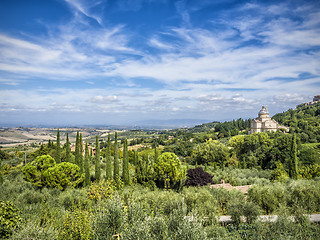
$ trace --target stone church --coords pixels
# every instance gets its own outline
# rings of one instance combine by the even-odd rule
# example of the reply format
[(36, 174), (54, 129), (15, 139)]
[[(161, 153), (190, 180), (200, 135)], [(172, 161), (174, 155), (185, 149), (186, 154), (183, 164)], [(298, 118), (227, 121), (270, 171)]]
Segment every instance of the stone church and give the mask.
[(267, 108), (264, 106), (262, 106), (262, 108), (259, 112), (258, 117), (252, 120), (251, 124), (251, 128), (249, 132), (249, 134), (257, 133), (262, 132), (272, 131), (276, 131), (279, 129), (284, 129), (285, 131), (289, 131), (289, 128), (284, 126), (280, 126), (278, 122), (277, 122), (273, 119), (270, 118)]

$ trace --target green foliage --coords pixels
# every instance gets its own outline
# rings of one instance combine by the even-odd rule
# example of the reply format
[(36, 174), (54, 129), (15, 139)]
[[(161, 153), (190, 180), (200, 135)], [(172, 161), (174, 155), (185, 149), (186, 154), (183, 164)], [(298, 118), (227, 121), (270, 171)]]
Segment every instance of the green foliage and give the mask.
[(20, 216), (20, 211), (14, 207), (14, 206), (12, 202), (8, 202), (0, 201), (0, 238), (6, 238), (10, 236), (19, 226), (22, 220)]
[(300, 106), (296, 108), (298, 109), (293, 110), (291, 109), (283, 113), (276, 114), (273, 118), (278, 122), (283, 125), (290, 126), (290, 132), (294, 132), (297, 133), (297, 138), (301, 138), (302, 143), (307, 143), (320, 142), (320, 120), (319, 116), (320, 108), (320, 103), (310, 106)]
[(209, 188), (205, 187), (189, 187), (183, 189), (182, 193), (184, 197), (184, 201), (187, 207), (187, 213), (197, 213), (198, 215), (202, 220), (202, 224), (205, 226), (215, 224), (217, 224), (217, 217), (219, 214), (218, 202), (214, 195), (212, 195)]
[(92, 224), (91, 219), (90, 213), (80, 207), (76, 207), (71, 211), (67, 212), (64, 218), (62, 227), (61, 228), (59, 232), (59, 236), (58, 239), (65, 240), (74, 239), (83, 240), (81, 239), (87, 240), (91, 239), (92, 234), (92, 230), (91, 225)]
[(57, 239), (58, 235), (58, 231), (52, 226), (42, 226), (36, 221), (29, 221), (25, 223), (24, 223), (18, 231), (14, 231), (14, 232), (10, 239), (15, 240), (23, 240), (27, 239), (42, 240), (53, 240)]
[(65, 147), (66, 149), (66, 162), (71, 162), (71, 152), (70, 145), (69, 136), (67, 132)]
[(96, 136), (96, 144), (95, 161), (95, 178), (98, 182), (101, 178), (101, 174), (100, 157), (100, 148), (98, 136)]
[(289, 176), (294, 179), (297, 179), (298, 177), (298, 162), (297, 151), (296, 136), (294, 133), (292, 137), (291, 150), (291, 155), (289, 167)]
[(303, 166), (300, 168), (299, 169), (299, 176), (300, 176), (305, 179), (312, 179), (318, 177), (320, 177), (320, 165), (318, 164), (312, 164), (314, 165), (309, 165)]
[(157, 160), (154, 165), (154, 170), (156, 175), (156, 179), (164, 181), (166, 189), (167, 189), (176, 182), (178, 182), (185, 178), (186, 173), (186, 169), (185, 168), (181, 166), (181, 163), (177, 156), (173, 153), (169, 153), (167, 152), (162, 154), (161, 154)]
[(0, 186), (3, 182), (3, 178), (2, 167), (2, 159), (0, 159)]
[(69, 188), (59, 194), (58, 199), (59, 204), (66, 210), (71, 210), (76, 206), (80, 206), (85, 207), (88, 205), (88, 201), (87, 195), (85, 190)]
[(86, 140), (85, 151), (84, 168), (85, 174), (85, 178), (84, 182), (87, 187), (90, 183), (90, 167), (89, 162), (90, 158), (89, 153), (88, 144)]
[(115, 192), (117, 188), (114, 184), (112, 180), (110, 181), (111, 180), (103, 181), (105, 180), (101, 180), (98, 182), (91, 183), (90, 187), (87, 192), (87, 195), (88, 199), (96, 201), (107, 198), (111, 197)]
[(121, 233), (123, 225), (124, 225), (125, 217), (124, 207), (122, 202), (120, 198), (116, 197), (116, 198), (107, 200), (101, 205), (96, 209), (93, 226), (94, 239), (111, 239), (115, 235)]
[(56, 149), (55, 158), (56, 163), (60, 163), (61, 161), (61, 154), (60, 139), (60, 132), (58, 128), (57, 133), (57, 138), (56, 142), (57, 141), (56, 145)]
[(152, 158), (152, 155), (145, 151), (139, 153), (137, 152), (134, 153), (135, 177), (138, 183), (151, 186), (155, 184), (154, 182), (155, 178), (154, 166), (154, 162)]
[(26, 180), (30, 182), (34, 185), (41, 188), (41, 187), (45, 186), (44, 176), (43, 175), (46, 170), (51, 167), (55, 166), (55, 161), (51, 156), (47, 155), (43, 155), (38, 157), (33, 161), (29, 163), (23, 167), (23, 172)]
[(227, 161), (229, 157), (229, 151), (227, 147), (215, 140), (210, 139), (203, 144), (201, 144), (197, 145), (193, 153), (194, 163), (201, 164), (211, 164), (216, 163), (220, 165), (221, 166), (225, 166)]
[(278, 161), (276, 164), (276, 167), (272, 172), (271, 180), (279, 181), (281, 182), (285, 182), (289, 177), (288, 173), (285, 170), (282, 163)]
[(49, 187), (56, 188), (54, 187), (61, 189), (59, 190), (63, 190), (69, 187), (76, 187), (80, 185), (83, 181), (84, 180), (84, 176), (80, 173), (80, 168), (76, 165), (75, 164), (66, 162), (61, 163), (47, 169), (43, 174), (43, 175), (45, 181), (45, 185)]
[(122, 167), (123, 174), (122, 178), (124, 183), (124, 185), (129, 185), (130, 180), (129, 171), (129, 166), (128, 151), (127, 140), (126, 138), (124, 142), (123, 157), (123, 169)]
[(230, 203), (238, 201), (241, 202), (243, 202), (245, 197), (243, 192), (235, 190), (228, 190), (224, 188), (212, 188), (211, 187), (210, 192), (214, 198), (217, 203), (217, 207), (219, 211), (220, 214), (227, 214), (227, 210)]
[(110, 133), (108, 133), (107, 149), (106, 156), (106, 180), (112, 180), (112, 170), (111, 153), (111, 146), (110, 137)]
[(287, 188), (288, 194), (287, 192), (288, 197), (287, 204), (288, 206), (293, 208), (296, 206), (301, 206), (301, 208), (309, 213), (319, 212), (320, 210), (320, 182), (318, 181), (314, 181), (300, 180), (298, 181), (294, 181), (290, 183)]
[(119, 165), (119, 158), (118, 147), (117, 132), (115, 132), (115, 136), (114, 149), (114, 173), (113, 175), (114, 181), (118, 181), (120, 176), (119, 173), (120, 172)]
[(80, 150), (80, 135), (78, 130), (76, 136), (75, 151), (75, 164), (77, 164), (80, 168), (80, 153), (81, 155)]
[(252, 187), (248, 190), (248, 200), (254, 202), (264, 210), (266, 214), (269, 214), (273, 212), (277, 209), (278, 209), (280, 205), (282, 205), (286, 204), (286, 197), (287, 195), (285, 185), (278, 182), (271, 185), (267, 185), (263, 186), (259, 185), (256, 185)]
[(80, 171), (81, 175), (84, 171), (83, 156), (83, 146), (82, 133), (80, 133), (79, 140), (79, 147), (78, 152), (79, 150), (78, 155), (79, 155), (78, 158), (79, 163), (78, 165), (80, 169)]

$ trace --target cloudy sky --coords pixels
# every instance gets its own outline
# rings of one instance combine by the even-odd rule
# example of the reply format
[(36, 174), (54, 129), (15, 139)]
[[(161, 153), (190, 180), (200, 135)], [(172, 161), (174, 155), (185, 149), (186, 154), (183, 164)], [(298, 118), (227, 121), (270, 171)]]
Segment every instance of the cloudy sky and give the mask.
[(39, 0), (0, 0), (0, 124), (54, 124), (58, 125), (97, 124), (133, 124), (152, 119), (166, 120), (171, 119), (231, 120), (238, 118), (254, 118), (262, 105), (267, 105), (271, 115), (294, 107), (300, 103), (312, 100), (313, 95), (320, 94), (320, 2), (304, 0), (277, 1), (202, 0)]

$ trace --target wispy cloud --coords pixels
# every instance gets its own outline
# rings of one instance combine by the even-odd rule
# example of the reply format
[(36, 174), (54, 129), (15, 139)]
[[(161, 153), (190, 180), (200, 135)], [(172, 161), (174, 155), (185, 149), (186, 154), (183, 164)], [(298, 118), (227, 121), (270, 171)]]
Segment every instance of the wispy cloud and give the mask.
[[(229, 106), (239, 111), (257, 108), (259, 104), (268, 102), (275, 107), (298, 103), (316, 92), (315, 85), (320, 83), (320, 40), (320, 7), (315, 8), (304, 2), (298, 6), (285, 1), (280, 4), (254, 3), (239, 5), (220, 15), (209, 17), (199, 24), (194, 20), (194, 13), (212, 4), (210, 0), (197, 6), (179, 0), (174, 6), (176, 13), (181, 20), (179, 24), (168, 24), (147, 33), (143, 36), (130, 28), (129, 23), (111, 23), (98, 7), (107, 6), (108, 1), (99, 1), (65, 0), (71, 7), (74, 17), (68, 22), (57, 26), (47, 25), (48, 35), (31, 36), (26, 34), (14, 35), (4, 32), (0, 32), (0, 70), (3, 74), (0, 80), (1, 86), (16, 87), (14, 90), (2, 89), (0, 101), (2, 112), (11, 110), (20, 111), (23, 107), (27, 111), (35, 111), (106, 112), (119, 111), (146, 114), (150, 112), (161, 115), (166, 112), (173, 115), (202, 113), (205, 117), (208, 111), (228, 111)], [(20, 79), (25, 81), (37, 79), (60, 81), (70, 81), (87, 83), (87, 89), (76, 85), (73, 89), (22, 89)], [(116, 6), (127, 11), (133, 3), (131, 11), (140, 11), (148, 1), (122, 1)], [(142, 84), (136, 84), (135, 79), (148, 79), (158, 85), (152, 89)], [(234, 19), (227, 16), (234, 13)]]

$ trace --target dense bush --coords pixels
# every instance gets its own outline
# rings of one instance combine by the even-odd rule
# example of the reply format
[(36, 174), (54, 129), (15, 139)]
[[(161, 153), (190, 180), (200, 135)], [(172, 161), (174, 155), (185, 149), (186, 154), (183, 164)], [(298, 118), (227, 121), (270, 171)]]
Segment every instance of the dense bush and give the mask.
[(93, 233), (94, 239), (111, 239), (115, 235), (121, 233), (122, 229), (125, 219), (124, 207), (122, 201), (117, 197), (113, 199), (108, 199), (101, 205), (97, 208), (95, 213), (93, 225)]
[(260, 206), (265, 212), (267, 214), (274, 212), (277, 208), (278, 210), (279, 206), (286, 203), (286, 197), (287, 197), (285, 185), (280, 183), (274, 183), (276, 184), (262, 186), (260, 185), (256, 185), (252, 187), (248, 190), (248, 199), (253, 202)]
[(60, 230), (59, 231), (59, 239), (64, 240), (75, 239), (82, 240), (82, 239), (86, 240), (91, 239), (92, 234), (91, 219), (90, 213), (84, 209), (80, 207), (76, 207), (71, 211), (67, 212), (63, 220), (63, 224)]
[(24, 223), (19, 230), (15, 231), (11, 237), (12, 240), (23, 240), (27, 239), (44, 240), (53, 240), (57, 239), (58, 235), (58, 230), (51, 226), (44, 226), (46, 227), (40, 226), (40, 224), (36, 221), (27, 221), (29, 222)]
[(193, 169), (189, 169), (187, 172), (187, 179), (185, 183), (186, 186), (203, 186), (208, 184), (212, 184), (212, 175), (211, 175), (203, 170), (201, 167), (200, 167)]
[(51, 156), (47, 155), (41, 155), (43, 156), (38, 156), (35, 160), (29, 163), (23, 167), (23, 172), (25, 176), (25, 179), (30, 182), (36, 186), (41, 188), (41, 187), (45, 186), (44, 178), (43, 174), (48, 168), (52, 167), (56, 164), (54, 159)]
[(0, 238), (5, 238), (11, 235), (19, 226), (22, 220), (20, 216), (20, 211), (14, 207), (14, 206), (12, 202), (8, 202), (0, 201)]
[(218, 202), (214, 195), (212, 194), (211, 193), (209, 188), (207, 187), (191, 187), (183, 189), (182, 193), (184, 197), (184, 203), (186, 204), (187, 208), (187, 213), (197, 213), (200, 218), (201, 216), (203, 225), (209, 225), (216, 224), (217, 222), (217, 217), (219, 214)]
[(43, 174), (45, 185), (45, 186), (55, 188), (60, 188), (58, 189), (63, 190), (69, 187), (76, 187), (83, 183), (84, 177), (84, 175), (80, 173), (80, 167), (75, 164), (67, 162), (63, 162), (47, 169)]

